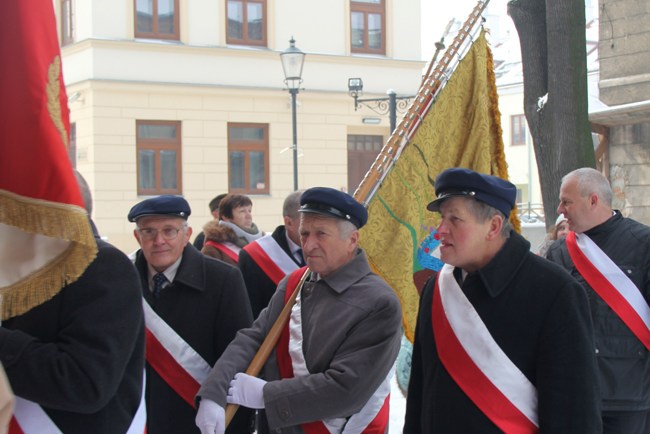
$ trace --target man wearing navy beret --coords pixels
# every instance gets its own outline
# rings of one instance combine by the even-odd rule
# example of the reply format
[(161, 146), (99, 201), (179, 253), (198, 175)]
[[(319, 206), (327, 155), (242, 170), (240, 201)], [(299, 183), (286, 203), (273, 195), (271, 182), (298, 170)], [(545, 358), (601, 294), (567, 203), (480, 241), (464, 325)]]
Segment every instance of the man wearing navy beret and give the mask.
[(404, 430), (404, 434), (435, 433), (601, 433), (592, 323), (586, 295), (576, 280), (558, 266), (530, 252), (530, 243), (512, 229), (508, 219), (516, 201), (516, 187), (508, 181), (462, 168), (452, 168), (441, 173), (435, 181), (436, 198), (426, 208), (440, 214), (439, 234), (441, 259), (446, 264), (425, 286), (421, 298), (414, 342)]
[[(192, 230), (187, 221), (191, 210), (186, 200), (180, 196), (163, 195), (144, 200), (132, 207), (128, 215), (128, 220), (135, 223), (134, 235), (141, 248), (135, 255), (135, 265), (140, 275), (144, 298), (145, 323), (147, 328), (146, 357), (146, 375), (147, 433), (152, 434), (170, 434), (199, 432), (194, 423), (194, 396), (213, 365), (239, 329), (250, 326), (252, 319), (250, 306), (241, 274), (237, 268), (203, 255), (189, 243)], [(229, 433), (251, 433), (252, 413), (245, 411), (235, 419)]]
[[(263, 421), (258, 428), (260, 433), (272, 431), (287, 433), (346, 432), (371, 432), (382, 433), (387, 431), (389, 381), (400, 346), (401, 330), (401, 309), (396, 295), (382, 279), (371, 271), (365, 253), (358, 247), (359, 229), (367, 222), (367, 210), (348, 194), (331, 188), (315, 187), (305, 191), (301, 197), (300, 239), (307, 266), (292, 273), (281, 281), (267, 308), (263, 310), (251, 328), (241, 331), (219, 360), (199, 392), (200, 405), (196, 420), (203, 434), (223, 434), (225, 424), (225, 408), (227, 403), (263, 410)], [(261, 379), (244, 373), (285, 305), (297, 293), (297, 298), (275, 349), (263, 367)]]

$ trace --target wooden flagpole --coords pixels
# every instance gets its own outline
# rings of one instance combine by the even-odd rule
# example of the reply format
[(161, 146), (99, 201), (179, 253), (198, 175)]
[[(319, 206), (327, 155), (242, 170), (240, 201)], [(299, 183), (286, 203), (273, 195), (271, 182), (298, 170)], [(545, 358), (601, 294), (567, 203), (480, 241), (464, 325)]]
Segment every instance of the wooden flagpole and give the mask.
[[(258, 376), (266, 361), (277, 344), (285, 325), (289, 318), (293, 306), (300, 291), (310, 272), (309, 268), (307, 268), (299, 281), (298, 286), (289, 299), (283, 308), (247, 369), (245, 373), (252, 376)], [(227, 428), (240, 405), (228, 404), (226, 408), (226, 426)]]
[[(448, 70), (455, 58), (458, 64), (459, 51), (465, 44), (490, 0), (481, 0), (477, 4), (441, 60), (433, 71), (429, 73), (424, 78), (418, 94), (399, 124), (386, 143), (354, 194), (355, 199), (367, 207), (369, 202), (372, 198), (412, 136), (431, 105), (451, 74)], [(297, 296), (309, 273), (308, 268), (301, 278), (298, 287), (284, 306), (282, 310), (246, 371), (248, 375), (257, 376), (276, 345), (288, 318)], [(228, 403), (226, 410), (226, 428), (231, 421), (239, 406)]]
[(417, 130), (421, 122), (460, 61), (463, 49), (467, 50), (471, 44), (466, 44), (471, 37), (475, 24), (481, 20), (481, 16), (490, 0), (481, 0), (477, 4), (457, 34), (453, 42), (445, 52), (442, 58), (432, 71), (432, 68), (437, 52), (416, 96), (398, 125), (393, 132), (359, 185), (353, 196), (358, 201), (367, 207), (384, 180), (394, 165), (411, 138)]

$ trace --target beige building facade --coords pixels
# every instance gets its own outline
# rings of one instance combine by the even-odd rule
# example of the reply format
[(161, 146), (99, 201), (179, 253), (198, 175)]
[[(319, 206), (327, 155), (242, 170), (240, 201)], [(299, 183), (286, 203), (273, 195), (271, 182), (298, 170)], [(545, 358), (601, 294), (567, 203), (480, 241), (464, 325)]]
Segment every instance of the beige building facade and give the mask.
[[(266, 232), (281, 223), (282, 200), (292, 189), (295, 175), (300, 189), (318, 185), (350, 190), (348, 170), (364, 171), (353, 164), (386, 140), (389, 134), (388, 117), (361, 106), (356, 112), (348, 91), (348, 77), (362, 77), (365, 97), (384, 97), (389, 88), (402, 96), (416, 93), (426, 63), (421, 57), (420, 0), (386, 0), (317, 2), (312, 0), (120, 0), (109, 2), (97, 0), (53, 0), (61, 33), (63, 66), (71, 113), (72, 133), (71, 159), (91, 185), (95, 203), (93, 217), (102, 235), (126, 253), (137, 247), (126, 215), (134, 203), (160, 193), (182, 194), (189, 202), (193, 211), (189, 221), (196, 235), (210, 218), (208, 203), (217, 194), (234, 191), (248, 195), (252, 198), (254, 221)], [(293, 36), (296, 46), (306, 54), (297, 104), (297, 174), (293, 169), (292, 110), (279, 56)]]
[[(347, 88), (349, 78), (362, 77), (364, 86), (363, 98), (384, 98), (389, 88), (399, 96), (415, 95), (430, 57), (424, 58), (421, 41), (427, 25), (422, 16), (422, 0), (383, 0), (316, 2), (312, 0), (119, 0), (112, 2), (96, 0), (53, 0), (60, 30), (64, 72), (71, 112), (72, 140), (71, 159), (90, 184), (96, 202), (93, 217), (102, 235), (126, 253), (137, 247), (126, 213), (139, 200), (162, 193), (182, 194), (193, 208), (190, 223), (196, 236), (211, 217), (207, 204), (217, 194), (229, 192), (248, 194), (253, 201), (254, 222), (266, 232), (281, 224), (281, 204), (298, 179), (298, 187), (328, 186), (352, 192), (390, 133), (388, 113), (362, 105), (356, 110)], [(502, 129), (510, 180), (517, 185), (520, 217), (535, 224), (536, 215), (543, 213), (539, 180), (530, 137), (523, 114), (523, 89), (516, 34), (508, 16), (500, 13), (497, 4), (488, 6), (486, 25), (494, 36), (492, 45), (496, 60)], [(293, 36), (296, 46), (306, 54), (297, 101), (297, 174), (293, 169), (292, 101), (285, 85), (280, 56)], [(171, 185), (164, 185), (166, 176), (174, 179)]]

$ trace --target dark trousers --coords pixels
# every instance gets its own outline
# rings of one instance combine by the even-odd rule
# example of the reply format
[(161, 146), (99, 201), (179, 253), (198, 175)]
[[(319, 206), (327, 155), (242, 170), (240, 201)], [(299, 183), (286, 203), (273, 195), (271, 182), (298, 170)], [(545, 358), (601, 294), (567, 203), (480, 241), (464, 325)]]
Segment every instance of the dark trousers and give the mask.
[(650, 433), (650, 411), (602, 411), (603, 430), (603, 434), (646, 434)]

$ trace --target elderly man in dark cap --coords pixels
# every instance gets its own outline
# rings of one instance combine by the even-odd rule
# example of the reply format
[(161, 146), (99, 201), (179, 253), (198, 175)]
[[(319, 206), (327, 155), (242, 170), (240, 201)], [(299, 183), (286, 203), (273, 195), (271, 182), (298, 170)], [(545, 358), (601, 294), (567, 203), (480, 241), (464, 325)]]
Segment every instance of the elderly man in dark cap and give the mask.
[[(145, 200), (135, 205), (128, 214), (128, 220), (136, 224), (134, 234), (141, 248), (135, 255), (135, 265), (140, 275), (144, 296), (145, 321), (147, 330), (146, 343), (146, 375), (147, 433), (152, 434), (171, 434), (199, 432), (194, 423), (195, 411), (194, 396), (215, 362), (240, 329), (252, 324), (252, 314), (241, 274), (237, 268), (203, 255), (189, 243), (192, 231), (187, 222), (191, 210), (186, 200), (180, 196), (164, 195)], [(229, 433), (251, 433), (252, 412), (244, 411), (234, 422)]]
[[(262, 312), (251, 328), (241, 331), (219, 360), (199, 392), (200, 405), (196, 420), (203, 434), (224, 433), (224, 409), (227, 403), (264, 410), (265, 420), (259, 427), (259, 432), (280, 431), (284, 433), (343, 432), (385, 432), (387, 428), (389, 381), (391, 370), (399, 349), (401, 333), (401, 310), (397, 297), (384, 281), (371, 271), (365, 253), (358, 248), (359, 230), (367, 221), (367, 210), (348, 194), (329, 188), (316, 187), (306, 190), (301, 197), (300, 239), (307, 266), (292, 273), (281, 281), (266, 310)], [(292, 306), (275, 350), (263, 366), (262, 379), (244, 373), (269, 331), (280, 315), (286, 302)], [(298, 294), (294, 304), (291, 296)]]
[(408, 391), (404, 433), (412, 434), (425, 433), (600, 433), (600, 423), (592, 325), (586, 295), (578, 283), (561, 268), (530, 252), (530, 243), (513, 231), (507, 219), (515, 204), (516, 187), (508, 181), (462, 168), (453, 168), (440, 173), (435, 183), (436, 199), (427, 206), (428, 210), (439, 212), (441, 220), (437, 230), (441, 244), (440, 252), (444, 267), (425, 286), (421, 299), (413, 350), (412, 369)]

